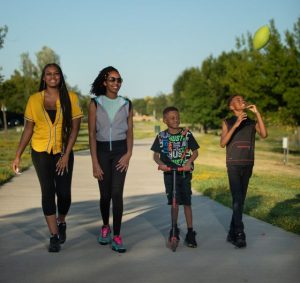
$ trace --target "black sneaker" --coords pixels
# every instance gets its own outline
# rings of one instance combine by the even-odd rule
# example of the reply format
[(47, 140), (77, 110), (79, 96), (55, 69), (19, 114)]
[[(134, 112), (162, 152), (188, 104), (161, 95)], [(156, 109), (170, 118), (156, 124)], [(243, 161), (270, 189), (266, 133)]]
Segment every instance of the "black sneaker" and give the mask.
[[(176, 237), (179, 242), (180, 240), (180, 236), (179, 238), (180, 231), (178, 227), (176, 227), (175, 230), (175, 237)], [(173, 229), (171, 228), (169, 235), (169, 242), (173, 236)]]
[(59, 223), (58, 225), (59, 237), (60, 244), (63, 244), (66, 240), (66, 224), (64, 221), (63, 223)]
[(59, 252), (61, 247), (60, 246), (60, 241), (58, 235), (54, 235), (50, 237), (50, 242), (48, 250), (50, 252)]
[(197, 243), (195, 238), (196, 234), (196, 232), (194, 231), (190, 232), (187, 233), (185, 238), (185, 242), (188, 247), (195, 248), (197, 247)]
[(244, 232), (240, 232), (236, 234), (236, 238), (234, 244), (236, 247), (241, 248), (246, 247), (246, 236)]
[(229, 241), (230, 243), (235, 245), (236, 238), (234, 234), (229, 232), (226, 239), (228, 243)]

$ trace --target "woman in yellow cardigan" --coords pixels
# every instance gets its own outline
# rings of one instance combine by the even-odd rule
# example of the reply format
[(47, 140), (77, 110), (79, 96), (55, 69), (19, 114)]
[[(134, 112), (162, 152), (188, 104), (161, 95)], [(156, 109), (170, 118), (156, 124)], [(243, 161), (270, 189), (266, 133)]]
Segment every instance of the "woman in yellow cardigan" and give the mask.
[[(20, 140), (12, 166), (15, 173), (19, 173), (20, 160), (22, 154), (31, 139), (31, 151), (32, 159), (40, 183), (42, 195), (42, 207), (51, 236), (50, 237), (49, 252), (59, 252), (60, 248), (60, 244), (64, 243), (66, 239), (66, 225), (65, 218), (69, 210), (71, 203), (71, 183), (74, 159), (73, 153), (72, 149), (76, 140), (80, 126), (82, 114), (77, 95), (72, 92), (68, 92), (61, 68), (56, 64), (52, 63), (46, 65), (43, 70), (40, 83), (39, 92), (30, 96), (26, 106), (25, 115), (25, 128)], [(57, 196), (57, 205), (55, 200)]]

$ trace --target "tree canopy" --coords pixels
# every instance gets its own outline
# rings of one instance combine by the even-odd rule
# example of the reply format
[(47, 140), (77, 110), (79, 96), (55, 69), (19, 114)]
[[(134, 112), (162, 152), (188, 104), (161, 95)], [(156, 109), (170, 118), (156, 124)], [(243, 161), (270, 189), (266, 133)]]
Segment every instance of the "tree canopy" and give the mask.
[[(259, 51), (253, 49), (252, 42), (252, 34), (248, 33), (236, 39), (236, 49), (229, 52), (224, 52), (217, 57), (209, 56), (203, 61), (201, 66), (187, 69), (181, 73), (174, 83), (172, 93), (166, 96), (167, 101), (180, 109), (182, 121), (193, 124), (200, 124), (204, 129), (211, 128), (218, 128), (222, 119), (228, 114), (227, 100), (231, 94), (242, 94), (246, 100), (257, 105), (263, 114), (269, 117), (269, 122), (296, 125), (300, 126), (300, 17), (295, 24), (292, 31), (286, 31), (282, 40), (273, 20), (269, 24), (271, 35), (268, 45)], [(134, 108), (139, 112), (147, 112), (145, 108), (141, 109)], [(155, 103), (158, 97), (150, 99)], [(142, 105), (141, 98), (137, 105)], [(154, 107), (163, 108), (161, 104)], [(136, 100), (132, 100), (135, 107)]]
[[(0, 102), (4, 104), (9, 111), (22, 114), (26, 105), (26, 103), (30, 95), (38, 91), (39, 83), (42, 71), (45, 65), (49, 63), (55, 63), (60, 64), (60, 60), (59, 55), (55, 53), (55, 51), (45, 45), (41, 50), (35, 53), (36, 59), (36, 64), (32, 61), (28, 53), (22, 53), (20, 56), (20, 69), (14, 71), (10, 78), (0, 83)], [(77, 86), (73, 86), (67, 85), (68, 89), (76, 92), (79, 96), (80, 100), (82, 100), (84, 105), (84, 112), (86, 112), (87, 105), (86, 99), (82, 96), (80, 91)]]

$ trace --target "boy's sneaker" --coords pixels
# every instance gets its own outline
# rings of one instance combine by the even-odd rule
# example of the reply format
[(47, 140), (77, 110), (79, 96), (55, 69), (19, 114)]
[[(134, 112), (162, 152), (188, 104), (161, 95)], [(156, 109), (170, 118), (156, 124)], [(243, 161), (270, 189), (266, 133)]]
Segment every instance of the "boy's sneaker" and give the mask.
[(236, 234), (235, 239), (236, 237), (234, 244), (236, 247), (241, 248), (246, 247), (246, 236), (244, 232), (240, 232)]
[(63, 223), (59, 223), (58, 226), (59, 236), (60, 244), (63, 244), (66, 240), (66, 224), (64, 221)]
[(61, 247), (60, 246), (60, 241), (58, 235), (54, 235), (50, 237), (50, 242), (48, 250), (50, 252), (59, 252)]
[(109, 225), (106, 225), (102, 226), (99, 237), (98, 238), (98, 242), (102, 245), (106, 245), (111, 243), (111, 231)]
[(229, 232), (226, 239), (228, 243), (229, 241), (230, 243), (235, 245), (236, 238), (234, 234), (230, 232)]
[(120, 253), (122, 253), (126, 252), (126, 249), (123, 244), (122, 239), (120, 235), (116, 236), (114, 236), (112, 242), (112, 250), (116, 251)]
[(196, 232), (194, 231), (190, 232), (189, 231), (186, 235), (185, 242), (188, 247), (195, 248), (197, 247), (197, 243), (195, 237), (196, 236)]
[[(180, 231), (178, 227), (176, 227), (175, 230), (175, 237), (176, 237), (179, 242), (180, 240), (180, 236), (179, 238)], [(169, 242), (173, 236), (173, 229), (171, 228), (169, 235)]]

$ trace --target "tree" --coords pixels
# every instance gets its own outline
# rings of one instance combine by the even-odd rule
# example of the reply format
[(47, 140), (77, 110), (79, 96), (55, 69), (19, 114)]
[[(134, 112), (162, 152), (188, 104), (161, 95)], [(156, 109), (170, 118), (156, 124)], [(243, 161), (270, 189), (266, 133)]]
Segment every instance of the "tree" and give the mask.
[(185, 92), (186, 86), (193, 75), (194, 73), (198, 71), (198, 68), (191, 68), (184, 70), (181, 75), (177, 78), (173, 85), (172, 101), (174, 105), (175, 106), (182, 112), (185, 108), (186, 98), (186, 94)]
[[(38, 91), (40, 77), (42, 70), (47, 63), (51, 63), (53, 62), (59, 64), (59, 57), (51, 48), (44, 46), (40, 52), (36, 52), (37, 66), (32, 62), (30, 58), (28, 53), (22, 53), (20, 56), (21, 61), (20, 66), (20, 70), (15, 70), (13, 75), (7, 80), (0, 85), (0, 100), (4, 102), (8, 109), (12, 112), (23, 113), (26, 102), (31, 94)], [(69, 86), (68, 86), (69, 90), (73, 89)], [(77, 87), (73, 87), (78, 91)], [(80, 95), (79, 90), (78, 93)]]
[(51, 63), (55, 63), (59, 65), (60, 64), (60, 60), (59, 55), (58, 55), (50, 48), (46, 46), (44, 46), (41, 51), (40, 51), (36, 53), (38, 71), (39, 77), (45, 65)]
[(30, 58), (29, 53), (23, 53), (20, 55), (21, 61), (21, 65), (20, 67), (22, 74), (23, 72), (23, 76), (29, 78), (38, 79), (38, 71), (37, 67), (33, 64)]
[(294, 26), (294, 31), (295, 32), (291, 33), (287, 31), (285, 34), (286, 41), (288, 47), (286, 51), (286, 65), (284, 77), (286, 84), (285, 90), (283, 94), (283, 98), (287, 106), (287, 111), (288, 115), (292, 117), (296, 125), (300, 128), (300, 110), (299, 112), (300, 106), (300, 17), (297, 22)]
[[(29, 96), (29, 94), (25, 94), (24, 91), (24, 85), (26, 84), (28, 85), (27, 79), (18, 71), (15, 71), (14, 73), (9, 80), (6, 80), (1, 86), (1, 88), (0, 99), (4, 101), (6, 106), (9, 111), (19, 113), (24, 113), (26, 102)], [(35, 89), (36, 92), (37, 86), (38, 85), (36, 85), (31, 87)]]
[(162, 113), (164, 109), (168, 106), (171, 106), (172, 103), (171, 102), (170, 96), (169, 96), (165, 94), (161, 93), (153, 98), (153, 109), (155, 113), (155, 118), (157, 119), (162, 118)]
[(134, 112), (139, 114), (142, 115), (146, 115), (147, 113), (147, 101), (143, 98), (137, 98), (139, 99), (134, 99), (132, 100), (133, 108)]
[(3, 48), (4, 43), (4, 39), (8, 31), (8, 27), (6, 25), (2, 27), (0, 27), (0, 49)]
[[(8, 31), (8, 27), (5, 25), (4, 27), (0, 27), (0, 49), (2, 49), (4, 44), (4, 38), (5, 38)], [(3, 77), (0, 73), (0, 84), (3, 80)], [(2, 69), (2, 67), (0, 67), (0, 72)]]

